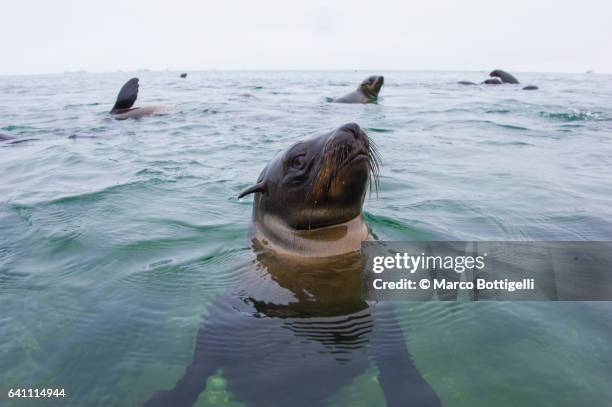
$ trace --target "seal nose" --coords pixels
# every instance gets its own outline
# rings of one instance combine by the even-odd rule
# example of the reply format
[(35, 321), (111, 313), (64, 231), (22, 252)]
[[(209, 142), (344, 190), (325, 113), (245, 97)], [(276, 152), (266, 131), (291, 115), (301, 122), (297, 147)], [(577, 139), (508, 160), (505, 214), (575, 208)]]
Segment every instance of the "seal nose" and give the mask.
[(354, 123), (348, 123), (340, 127), (340, 130), (344, 132), (348, 132), (348, 133), (352, 134), (355, 139), (359, 139), (361, 134), (361, 129), (359, 125), (353, 122)]
[(343, 146), (349, 154), (355, 148), (360, 151), (367, 151), (369, 147), (369, 144), (367, 136), (357, 123), (348, 123), (336, 129), (330, 141), (330, 145), (337, 146)]

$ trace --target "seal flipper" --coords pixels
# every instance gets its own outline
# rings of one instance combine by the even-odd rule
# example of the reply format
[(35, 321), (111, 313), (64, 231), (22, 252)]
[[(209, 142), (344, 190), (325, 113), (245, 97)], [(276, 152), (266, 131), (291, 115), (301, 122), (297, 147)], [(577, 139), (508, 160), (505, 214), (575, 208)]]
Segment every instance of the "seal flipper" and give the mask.
[(206, 388), (207, 380), (217, 372), (221, 366), (210, 351), (211, 345), (206, 341), (211, 338), (207, 335), (208, 327), (202, 324), (197, 335), (195, 353), (192, 362), (187, 368), (184, 375), (177, 383), (173, 389), (160, 391), (154, 394), (154, 396), (143, 404), (144, 407), (165, 407), (169, 406), (178, 407), (191, 407), (197, 400), (199, 396)]
[(370, 346), (370, 353), (379, 372), (378, 379), (384, 394), (388, 407), (405, 407), (409, 406), (428, 407), (441, 407), (441, 401), (431, 386), (422, 376), (412, 361), (412, 358), (406, 347), (406, 341), (401, 327), (398, 323), (391, 305), (379, 303), (370, 308), (374, 319), (375, 331)]
[(124, 84), (118, 94), (116, 102), (111, 111), (112, 114), (124, 112), (132, 107), (137, 99), (139, 86), (139, 78), (132, 78)]
[(238, 199), (240, 199), (245, 196), (252, 193), (265, 192), (266, 190), (266, 185), (264, 181), (261, 181), (256, 184), (244, 190), (238, 195)]

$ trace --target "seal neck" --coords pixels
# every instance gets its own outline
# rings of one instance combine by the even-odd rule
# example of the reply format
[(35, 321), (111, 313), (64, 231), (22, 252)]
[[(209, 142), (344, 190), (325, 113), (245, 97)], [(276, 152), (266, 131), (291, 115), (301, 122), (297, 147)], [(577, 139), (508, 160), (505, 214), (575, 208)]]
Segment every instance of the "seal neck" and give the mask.
[(252, 229), (252, 237), (263, 248), (277, 253), (284, 256), (299, 257), (319, 258), (336, 256), (360, 250), (362, 242), (369, 239), (369, 232), (361, 214), (350, 220), (340, 224), (309, 230), (295, 230), (277, 217), (265, 214), (260, 220), (255, 220)]
[(369, 99), (372, 101), (373, 101), (377, 100), (378, 96), (370, 92), (369, 91), (366, 86), (360, 86), (360, 89), (363, 94)]

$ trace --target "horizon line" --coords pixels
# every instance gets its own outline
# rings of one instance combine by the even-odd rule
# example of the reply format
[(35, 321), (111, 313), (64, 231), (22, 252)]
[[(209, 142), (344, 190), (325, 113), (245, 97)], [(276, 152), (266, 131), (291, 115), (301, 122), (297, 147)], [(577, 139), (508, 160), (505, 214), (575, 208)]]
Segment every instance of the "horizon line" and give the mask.
[[(97, 70), (78, 69), (72, 70), (56, 71), (33, 73), (0, 73), (0, 77), (23, 76), (47, 76), (71, 74), (102, 74), (125, 73), (148, 72), (156, 73), (171, 72), (183, 73), (196, 72), (217, 72), (221, 71), (230, 72), (300, 72), (358, 72), (362, 71), (375, 72), (380, 72), (384, 71), (391, 72), (486, 72), (490, 69), (404, 69), (388, 68), (384, 69), (354, 68), (355, 69), (347, 68), (208, 68), (186, 69), (177, 69), (175, 68), (161, 69), (139, 68), (137, 69)], [(511, 70), (514, 72), (532, 74), (589, 74), (610, 75), (612, 72), (590, 70), (582, 71), (541, 71), (519, 70)]]

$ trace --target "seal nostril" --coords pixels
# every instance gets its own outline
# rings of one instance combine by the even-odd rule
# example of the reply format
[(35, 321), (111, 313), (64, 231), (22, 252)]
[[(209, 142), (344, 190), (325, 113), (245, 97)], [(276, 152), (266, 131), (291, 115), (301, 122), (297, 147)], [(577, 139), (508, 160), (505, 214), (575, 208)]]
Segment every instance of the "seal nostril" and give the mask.
[(344, 125), (343, 124), (342, 129), (345, 130), (349, 131), (356, 135), (357, 134), (359, 133), (360, 129), (359, 125), (355, 123), (348, 123)]

